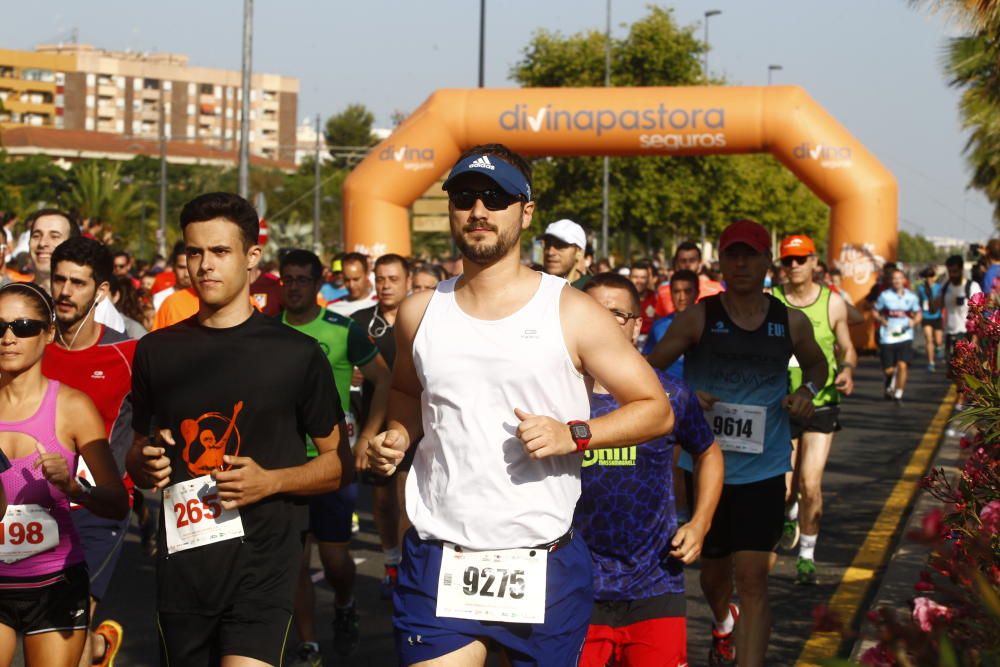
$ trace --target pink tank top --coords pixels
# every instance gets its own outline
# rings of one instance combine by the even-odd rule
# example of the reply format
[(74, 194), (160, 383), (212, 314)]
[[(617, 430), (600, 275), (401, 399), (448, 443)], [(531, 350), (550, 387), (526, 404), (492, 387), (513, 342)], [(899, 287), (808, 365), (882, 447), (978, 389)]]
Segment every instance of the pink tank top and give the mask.
[[(0, 475), (8, 505), (38, 505), (48, 509), (59, 528), (59, 542), (56, 547), (12, 563), (0, 562), (0, 577), (32, 577), (55, 573), (84, 560), (84, 552), (70, 516), (69, 500), (65, 495), (45, 480), (40, 469), (33, 466), (38, 457), (38, 453), (33, 452), (25, 456), (11, 460), (12, 468)], [(13, 422), (0, 421), (0, 432), (17, 432), (36, 439), (47, 452), (58, 454), (67, 460), (70, 471), (76, 471), (78, 454), (70, 451), (59, 442), (56, 433), (56, 406), (60, 383), (49, 379), (47, 388), (41, 404), (35, 414), (24, 420)]]

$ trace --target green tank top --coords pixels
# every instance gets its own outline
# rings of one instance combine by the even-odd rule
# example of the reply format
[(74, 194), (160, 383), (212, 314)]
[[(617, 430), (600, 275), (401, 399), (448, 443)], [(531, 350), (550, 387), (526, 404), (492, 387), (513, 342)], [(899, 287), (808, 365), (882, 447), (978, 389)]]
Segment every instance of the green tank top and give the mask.
[[(814, 405), (818, 407), (840, 403), (840, 395), (834, 385), (838, 365), (835, 353), (836, 336), (829, 319), (829, 306), (832, 293), (828, 287), (821, 285), (818, 297), (812, 304), (804, 307), (795, 306), (789, 302), (783, 288), (776, 286), (772, 291), (774, 296), (788, 307), (799, 311), (806, 315), (812, 325), (815, 339), (824, 354), (828, 368), (827, 381), (813, 400)], [(802, 372), (794, 355), (790, 361), (789, 372), (790, 391), (796, 391), (802, 384)]]

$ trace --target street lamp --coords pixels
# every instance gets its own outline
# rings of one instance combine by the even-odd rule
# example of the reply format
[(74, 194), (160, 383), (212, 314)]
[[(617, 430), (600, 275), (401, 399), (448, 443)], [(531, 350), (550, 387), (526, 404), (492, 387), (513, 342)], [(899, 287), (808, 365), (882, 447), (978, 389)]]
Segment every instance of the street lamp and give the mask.
[(709, 10), (704, 12), (704, 40), (705, 52), (703, 60), (703, 80), (707, 85), (708, 79), (708, 64), (709, 42), (709, 19), (713, 16), (721, 15), (721, 10)]
[[(602, 176), (602, 220), (601, 251), (602, 257), (608, 257), (609, 213), (609, 182), (610, 178), (609, 163), (609, 158), (606, 154), (603, 159)], [(605, 72), (605, 87), (610, 87), (611, 49), (611, 0), (607, 0), (606, 13)]]
[(252, 72), (252, 40), (253, 0), (244, 0), (243, 7), (243, 28), (241, 80), (242, 94), (240, 117), (239, 156), (239, 195), (245, 199), (249, 199), (249, 145), (251, 78)]
[(784, 68), (780, 65), (774, 64), (768, 65), (768, 70), (767, 74), (768, 76), (767, 81), (768, 85), (772, 85), (772, 73), (776, 71), (780, 71)]
[(485, 53), (485, 22), (486, 0), (480, 0), (479, 52), (478, 87), (483, 89), (485, 77), (484, 67)]

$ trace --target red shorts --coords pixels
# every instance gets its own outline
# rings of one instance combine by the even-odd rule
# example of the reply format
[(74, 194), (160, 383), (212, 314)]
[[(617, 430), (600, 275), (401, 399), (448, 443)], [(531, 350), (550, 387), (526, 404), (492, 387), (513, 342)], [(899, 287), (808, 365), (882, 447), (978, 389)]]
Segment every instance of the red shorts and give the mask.
[[(579, 667), (604, 667), (611, 665), (618, 667), (687, 667), (686, 648), (686, 619), (683, 615), (651, 618), (636, 606), (648, 601), (627, 602), (596, 602), (594, 616), (587, 632)], [(644, 620), (629, 623), (630, 617), (647, 616)], [(617, 610), (607, 609), (608, 605), (620, 606)], [(654, 605), (662, 599), (655, 598), (651, 601)]]

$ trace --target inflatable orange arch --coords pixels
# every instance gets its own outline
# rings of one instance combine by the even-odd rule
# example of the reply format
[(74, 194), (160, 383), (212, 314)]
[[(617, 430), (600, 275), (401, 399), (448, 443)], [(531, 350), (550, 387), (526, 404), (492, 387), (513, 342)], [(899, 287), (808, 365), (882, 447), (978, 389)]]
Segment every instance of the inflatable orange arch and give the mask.
[(378, 256), (386, 252), (411, 253), (409, 207), (449, 168), (466, 148), (483, 143), (502, 143), (522, 154), (532, 156), (673, 156), (770, 152), (830, 207), (829, 261), (843, 272), (845, 287), (856, 302), (868, 291), (884, 261), (894, 259), (897, 239), (897, 185), (893, 176), (870, 152), (802, 89), (794, 86), (745, 87), (450, 89), (437, 91), (355, 168), (344, 183), (343, 204), (346, 248)]

